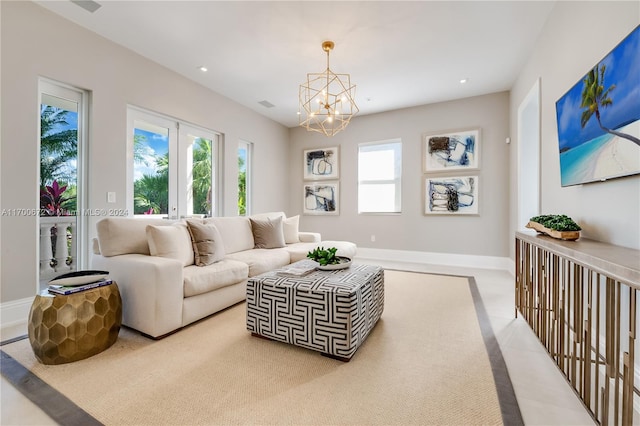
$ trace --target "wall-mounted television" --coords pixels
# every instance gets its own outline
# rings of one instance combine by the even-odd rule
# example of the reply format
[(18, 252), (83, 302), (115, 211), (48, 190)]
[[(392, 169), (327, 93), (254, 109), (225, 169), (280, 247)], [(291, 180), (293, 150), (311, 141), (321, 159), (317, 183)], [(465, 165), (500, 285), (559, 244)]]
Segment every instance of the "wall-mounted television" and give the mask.
[(562, 187), (640, 174), (640, 26), (638, 26), (555, 103), (558, 132), (561, 182)]

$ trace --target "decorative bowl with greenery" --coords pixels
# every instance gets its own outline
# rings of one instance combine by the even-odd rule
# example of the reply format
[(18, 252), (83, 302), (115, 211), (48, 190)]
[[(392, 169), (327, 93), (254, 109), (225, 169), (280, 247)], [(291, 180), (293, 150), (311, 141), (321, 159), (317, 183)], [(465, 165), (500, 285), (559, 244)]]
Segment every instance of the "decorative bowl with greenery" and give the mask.
[(569, 217), (565, 215), (541, 215), (530, 218), (530, 221), (538, 223), (549, 229), (560, 231), (580, 231), (581, 227), (577, 224)]
[(527, 228), (533, 229), (539, 233), (545, 234), (557, 239), (568, 240), (576, 240), (580, 238), (581, 227), (569, 217), (565, 215), (541, 215), (537, 216), (531, 217), (529, 221), (525, 226)]
[(325, 249), (323, 247), (319, 247), (307, 253), (307, 257), (319, 263), (318, 269), (330, 271), (329, 270), (345, 269), (351, 266), (351, 258), (336, 255), (337, 248), (333, 247)]
[(322, 266), (337, 264), (341, 263), (340, 257), (336, 256), (337, 248), (333, 247), (326, 249), (323, 247), (318, 247), (312, 251), (308, 252), (307, 257), (317, 262)]

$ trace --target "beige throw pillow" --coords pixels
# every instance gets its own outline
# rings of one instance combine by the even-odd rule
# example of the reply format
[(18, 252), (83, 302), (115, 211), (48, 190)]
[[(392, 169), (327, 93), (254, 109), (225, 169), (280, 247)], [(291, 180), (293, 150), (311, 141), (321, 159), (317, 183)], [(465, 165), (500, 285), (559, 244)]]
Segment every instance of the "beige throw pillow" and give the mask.
[(277, 218), (257, 219), (250, 218), (256, 248), (276, 248), (285, 247), (285, 240), (283, 230), (282, 216)]
[(193, 247), (195, 262), (196, 266), (206, 266), (222, 260), (226, 254), (220, 233), (216, 226), (211, 223), (206, 224), (202, 222), (187, 220), (187, 224)]
[(299, 232), (299, 215), (297, 215), (292, 217), (284, 219), (283, 224), (283, 230), (285, 242), (287, 244), (297, 243), (300, 242), (298, 234)]
[(193, 265), (194, 261), (194, 253), (192, 248), (191, 241), (186, 225), (182, 223), (177, 223), (169, 226), (146, 225), (146, 230), (147, 240), (149, 247), (150, 255), (155, 256), (164, 257), (179, 260), (183, 266)]

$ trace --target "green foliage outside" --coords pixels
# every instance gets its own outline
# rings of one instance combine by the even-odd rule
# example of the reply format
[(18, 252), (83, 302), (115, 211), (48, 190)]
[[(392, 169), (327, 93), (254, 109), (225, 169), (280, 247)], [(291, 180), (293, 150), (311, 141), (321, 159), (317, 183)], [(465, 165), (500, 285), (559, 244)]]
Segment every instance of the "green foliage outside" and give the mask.
[(192, 183), (193, 191), (193, 214), (205, 214), (209, 216), (212, 214), (212, 193), (211, 189), (212, 175), (212, 141), (198, 137), (194, 143), (193, 156), (193, 179)]
[(42, 215), (64, 215), (77, 210), (77, 168), (70, 166), (70, 162), (77, 159), (77, 129), (57, 130), (69, 126), (67, 119), (70, 111), (42, 104), (40, 115), (41, 134), (40, 139), (40, 193), (47, 192), (47, 186), (51, 186), (56, 182), (59, 187), (67, 187), (60, 198), (62, 202), (53, 211), (45, 205), (40, 206)]
[[(41, 191), (45, 191), (55, 182), (66, 189), (60, 198), (64, 200), (59, 207), (59, 212), (75, 212), (77, 208), (77, 175), (76, 168), (69, 165), (70, 161), (77, 160), (77, 129), (55, 130), (64, 127), (68, 127), (68, 115), (72, 112), (43, 104), (41, 111), (41, 142), (40, 183)], [(145, 175), (134, 182), (134, 214), (148, 213), (167, 214), (169, 210), (168, 201), (168, 166), (169, 162), (168, 153), (161, 156), (157, 156), (152, 160), (155, 164), (157, 173)], [(213, 196), (211, 188), (212, 154), (212, 141), (201, 138), (194, 140), (193, 155), (193, 179), (192, 183), (193, 197), (193, 213), (211, 215), (213, 208)], [(239, 157), (238, 198), (238, 210), (240, 215), (246, 215), (246, 172), (243, 159)], [(134, 135), (134, 163), (151, 166), (148, 161), (146, 138), (142, 135)], [(42, 211), (47, 211), (46, 206), (42, 205)]]
[(238, 215), (242, 216), (246, 215), (246, 192), (247, 188), (246, 183), (246, 172), (245, 161), (239, 155), (238, 160), (238, 168), (239, 172), (238, 177)]
[[(134, 214), (167, 214), (169, 210), (168, 200), (169, 172), (169, 162), (168, 153), (161, 155), (157, 155), (154, 159), (156, 170), (156, 174), (146, 174), (134, 181)], [(192, 179), (193, 213), (211, 215), (212, 209), (211, 175), (212, 169), (212, 141), (198, 137), (193, 143), (193, 162)], [(135, 135), (134, 140), (134, 163), (149, 165), (145, 155), (146, 137), (142, 135)]]

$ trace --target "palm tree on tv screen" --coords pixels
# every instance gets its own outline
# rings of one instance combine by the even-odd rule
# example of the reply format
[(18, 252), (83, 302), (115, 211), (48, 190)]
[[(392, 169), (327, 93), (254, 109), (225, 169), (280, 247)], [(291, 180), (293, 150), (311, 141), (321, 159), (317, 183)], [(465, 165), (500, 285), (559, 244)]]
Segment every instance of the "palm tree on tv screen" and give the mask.
[(594, 114), (601, 129), (608, 133), (630, 140), (640, 146), (640, 139), (628, 134), (616, 131), (605, 127), (601, 121), (600, 110), (613, 104), (613, 100), (608, 95), (616, 88), (615, 83), (605, 90), (604, 75), (607, 67), (603, 64), (595, 67), (589, 72), (583, 81), (584, 84), (582, 94), (582, 100), (580, 105), (583, 110), (581, 117), (581, 125), (583, 129)]

